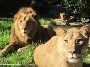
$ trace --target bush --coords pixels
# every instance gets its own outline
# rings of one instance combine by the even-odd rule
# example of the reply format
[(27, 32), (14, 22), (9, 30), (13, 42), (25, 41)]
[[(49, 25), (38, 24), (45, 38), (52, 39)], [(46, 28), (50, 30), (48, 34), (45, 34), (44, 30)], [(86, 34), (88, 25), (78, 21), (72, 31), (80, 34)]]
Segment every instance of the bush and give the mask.
[(62, 0), (64, 5), (66, 6), (66, 8), (70, 13), (75, 15), (77, 19), (78, 18), (79, 19), (84, 18), (88, 18), (89, 17), (88, 13), (89, 14), (90, 9), (89, 5), (90, 6), (89, 2), (90, 4), (90, 0)]

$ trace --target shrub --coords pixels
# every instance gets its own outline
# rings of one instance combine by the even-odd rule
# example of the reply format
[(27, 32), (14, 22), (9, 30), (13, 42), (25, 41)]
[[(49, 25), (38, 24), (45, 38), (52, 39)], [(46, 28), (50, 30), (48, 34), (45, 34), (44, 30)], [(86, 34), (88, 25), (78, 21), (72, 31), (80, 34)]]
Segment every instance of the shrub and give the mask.
[(75, 15), (77, 17), (75, 18), (81, 19), (82, 18), (86, 18), (90, 16), (88, 15), (90, 10), (90, 9), (89, 5), (90, 6), (89, 2), (90, 4), (90, 0), (62, 0), (64, 5), (66, 6), (66, 8), (70, 13)]

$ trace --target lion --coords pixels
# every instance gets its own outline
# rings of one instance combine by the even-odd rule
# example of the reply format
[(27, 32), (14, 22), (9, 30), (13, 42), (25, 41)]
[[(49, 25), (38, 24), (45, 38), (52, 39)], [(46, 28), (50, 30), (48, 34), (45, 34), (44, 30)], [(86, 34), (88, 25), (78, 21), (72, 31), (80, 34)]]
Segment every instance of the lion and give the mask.
[(63, 21), (67, 21), (65, 22), (70, 21), (74, 20), (75, 17), (73, 16), (71, 16), (63, 12), (64, 13), (60, 13), (60, 19)]
[[(74, 21), (75, 21), (75, 17), (73, 16), (71, 16), (65, 13), (66, 12), (61, 12), (63, 13), (60, 13), (60, 15), (59, 19), (55, 19), (54, 22), (55, 20), (56, 24), (62, 23), (63, 24), (67, 24), (65, 25), (70, 26), (69, 22)], [(56, 22), (60, 22), (58, 23)]]
[[(67, 30), (63, 34), (61, 33), (61, 34), (57, 36), (53, 36), (49, 41), (44, 44), (40, 45), (37, 47), (36, 48), (34, 51), (34, 58), (35, 64), (39, 67), (82, 67), (83, 63), (83, 55), (82, 57), (83, 52), (87, 49), (88, 45), (88, 43), (90, 35), (90, 26), (86, 25), (82, 27), (78, 29), (79, 28), (71, 28)], [(62, 31), (66, 29), (62, 29), (62, 30), (58, 32), (62, 32)]]
[(60, 17), (61, 21), (66, 22), (66, 25), (70, 26), (69, 22), (73, 21), (74, 19), (75, 21), (75, 17), (73, 16), (71, 16), (67, 14), (64, 12), (62, 13), (60, 13)]
[(14, 16), (15, 21), (12, 26), (11, 28), (10, 41), (9, 45), (8, 45), (3, 49), (0, 51), (0, 56), (2, 56), (9, 52), (14, 51), (17, 49), (18, 49), (18, 52), (24, 50), (26, 44), (32, 44), (32, 42), (39, 43), (40, 42), (44, 43), (49, 40), (52, 36), (56, 35), (54, 30), (52, 29), (53, 28), (47, 25), (48, 26), (41, 26), (38, 20), (38, 14), (30, 7), (24, 7), (20, 9)]

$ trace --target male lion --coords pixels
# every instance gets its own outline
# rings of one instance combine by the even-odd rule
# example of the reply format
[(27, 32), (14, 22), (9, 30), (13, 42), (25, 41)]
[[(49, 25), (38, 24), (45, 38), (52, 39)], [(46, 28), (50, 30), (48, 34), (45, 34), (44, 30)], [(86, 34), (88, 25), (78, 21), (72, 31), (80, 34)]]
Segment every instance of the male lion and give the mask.
[[(38, 46), (34, 51), (34, 58), (35, 64), (39, 67), (82, 67), (83, 61), (82, 54), (87, 48), (90, 35), (90, 27), (88, 26), (84, 26), (79, 29), (75, 28), (68, 29), (65, 33), (61, 34), (63, 33), (61, 33), (60, 36), (54, 36), (47, 42), (43, 45)], [(64, 30), (59, 31), (62, 32)]]
[(51, 37), (55, 35), (55, 31), (50, 27), (49, 26), (45, 27), (46, 26), (41, 26), (39, 22), (38, 21), (38, 17), (36, 12), (30, 7), (24, 7), (20, 9), (17, 13), (17, 14), (14, 15), (15, 21), (12, 26), (11, 31), (10, 37), (10, 41), (9, 45), (8, 45), (3, 49), (0, 51), (0, 55), (4, 55), (10, 51), (12, 51), (16, 49), (21, 48), (17, 51), (20, 51), (24, 49), (25, 48), (25, 44), (31, 44), (32, 42), (36, 42), (36, 43), (40, 42), (44, 42), (48, 41)]

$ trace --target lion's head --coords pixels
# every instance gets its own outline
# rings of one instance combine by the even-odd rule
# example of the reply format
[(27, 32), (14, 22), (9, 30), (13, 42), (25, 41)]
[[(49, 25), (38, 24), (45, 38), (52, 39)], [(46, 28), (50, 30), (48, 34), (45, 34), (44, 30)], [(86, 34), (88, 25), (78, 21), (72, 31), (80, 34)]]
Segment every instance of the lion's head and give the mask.
[(90, 27), (88, 26), (84, 26), (80, 29), (74, 28), (68, 29), (66, 33), (61, 34), (59, 39), (58, 40), (58, 48), (61, 53), (62, 51), (62, 54), (66, 57), (69, 62), (71, 62), (71, 63), (80, 61), (82, 58), (82, 54), (86, 49), (88, 45), (89, 37), (87, 36), (90, 36)]
[(66, 14), (64, 13), (60, 13), (60, 16), (62, 20), (65, 20), (66, 16)]
[[(38, 18), (36, 12), (31, 8), (28, 7), (27, 8), (22, 8), (17, 12), (17, 14), (14, 15), (14, 18), (15, 18), (15, 27), (17, 32), (18, 31), (18, 32), (20, 31), (21, 34), (22, 34), (22, 36), (30, 36), (30, 38), (33, 38), (35, 35), (37, 31), (38, 26), (40, 25), (38, 21)], [(18, 30), (20, 30), (18, 31)]]

